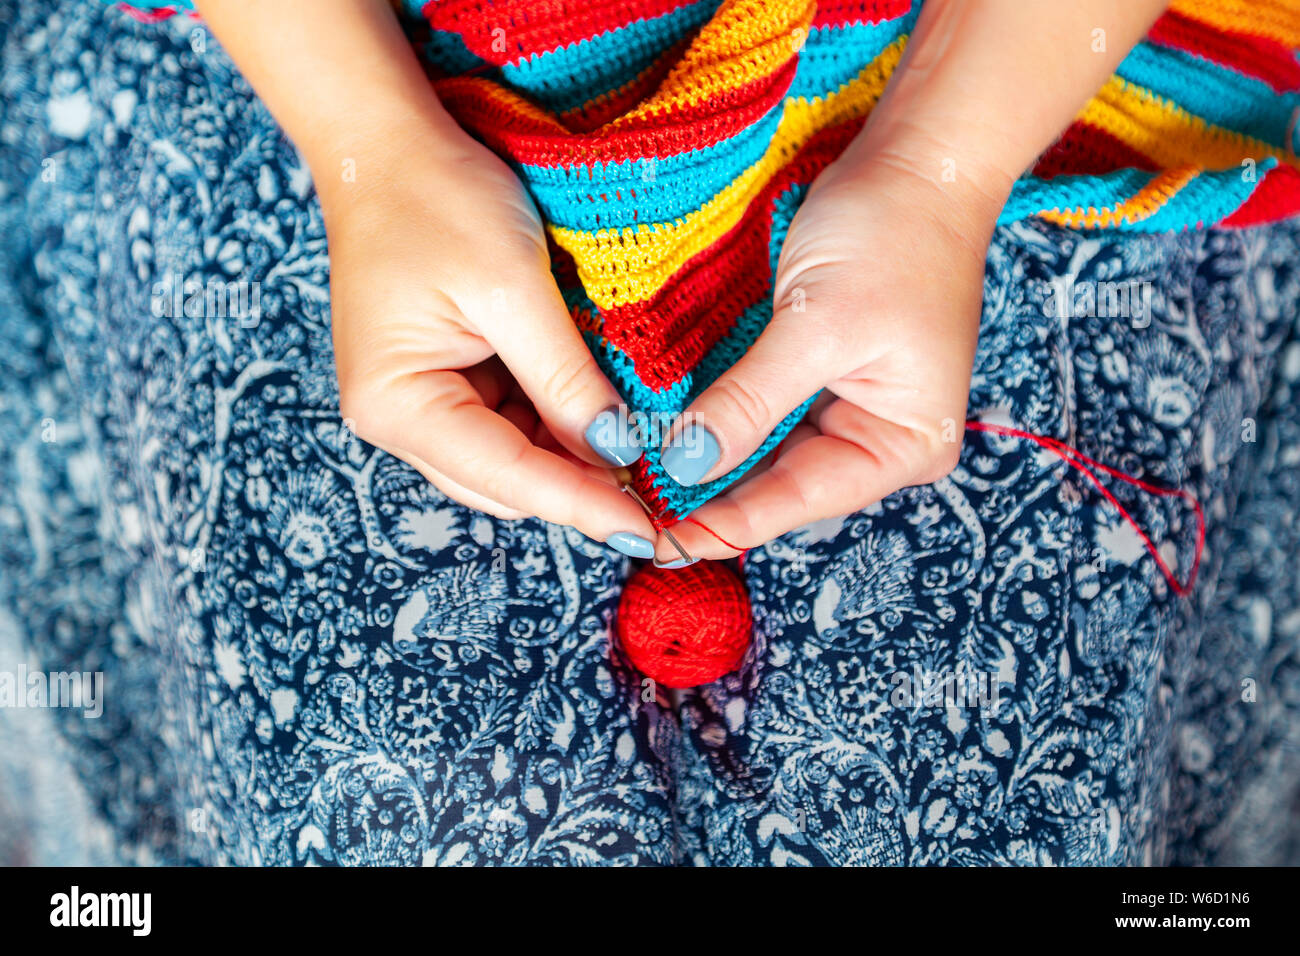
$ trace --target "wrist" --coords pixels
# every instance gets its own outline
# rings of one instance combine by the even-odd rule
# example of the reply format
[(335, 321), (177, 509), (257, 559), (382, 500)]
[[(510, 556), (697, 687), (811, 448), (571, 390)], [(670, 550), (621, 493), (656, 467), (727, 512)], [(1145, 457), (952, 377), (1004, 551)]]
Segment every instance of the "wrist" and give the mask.
[(864, 201), (877, 202), (884, 195), (917, 218), (942, 223), (983, 256), (1016, 179), (1004, 166), (959, 147), (951, 138), (935, 133), (919, 123), (887, 123), (874, 128), (869, 124), (820, 179), (839, 180), (851, 195), (861, 196)]
[(460, 128), (431, 96), (432, 104), (418, 113), (414, 111), (371, 110), (350, 115), (341, 111), (334, 113), (328, 126), (319, 127), (313, 136), (298, 144), (309, 169), (328, 220), (331, 210), (353, 205), (366, 197), (382, 198), (400, 194), (403, 184), (443, 182), (454, 176), (456, 168), (482, 147)]

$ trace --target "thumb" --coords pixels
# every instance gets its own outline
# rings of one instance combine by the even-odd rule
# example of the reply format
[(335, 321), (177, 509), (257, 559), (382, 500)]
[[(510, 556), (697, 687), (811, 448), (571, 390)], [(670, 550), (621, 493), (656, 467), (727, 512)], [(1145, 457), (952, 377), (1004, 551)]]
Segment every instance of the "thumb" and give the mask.
[(745, 461), (789, 415), (828, 383), (836, 380), (853, 368), (829, 331), (814, 324), (809, 314), (786, 310), (775, 314), (769, 325), (739, 361), (707, 388), (681, 415), (664, 445), (660, 463), (669, 476), (680, 485), (695, 485), (723, 476)]
[(636, 461), (642, 455), (642, 435), (615, 388), (604, 375), (585, 342), (548, 270), (532, 278), (515, 282), (510, 290), (493, 290), (491, 314), (482, 325), (483, 334), (533, 404), (551, 434), (572, 453), (588, 463), (622, 467)]

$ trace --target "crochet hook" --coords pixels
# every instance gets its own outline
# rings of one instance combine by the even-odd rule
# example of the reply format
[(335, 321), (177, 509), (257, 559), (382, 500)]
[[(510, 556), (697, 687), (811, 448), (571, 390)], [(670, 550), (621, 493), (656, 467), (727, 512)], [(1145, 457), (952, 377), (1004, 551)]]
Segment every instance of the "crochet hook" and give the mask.
[[(656, 517), (653, 511), (635, 490), (631, 483), (631, 473), (624, 468), (620, 468), (614, 472), (621, 482), (622, 490), (630, 495), (641, 507), (654, 522)], [(694, 560), (667, 527), (660, 529), (668, 540), (680, 554), (683, 561), (690, 563)], [(657, 561), (652, 559), (656, 566), (660, 566)]]

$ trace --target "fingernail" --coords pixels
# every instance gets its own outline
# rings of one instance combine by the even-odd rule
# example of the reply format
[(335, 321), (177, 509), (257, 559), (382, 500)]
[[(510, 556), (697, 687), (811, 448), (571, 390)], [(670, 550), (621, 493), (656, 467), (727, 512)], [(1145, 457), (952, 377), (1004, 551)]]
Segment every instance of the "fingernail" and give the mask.
[(688, 486), (696, 484), (719, 461), (720, 449), (717, 440), (708, 429), (697, 423), (692, 422), (685, 427), (662, 453), (661, 463), (666, 473), (678, 484)]
[(612, 465), (627, 466), (639, 459), (642, 453), (642, 449), (637, 432), (629, 416), (622, 415), (617, 407), (612, 406), (599, 413), (585, 431), (585, 437), (589, 445), (599, 456)]
[(662, 569), (680, 569), (697, 563), (700, 559), (698, 558), (693, 558), (689, 560), (679, 558), (669, 562), (663, 563), (655, 562), (655, 566)]
[(617, 532), (609, 537), (606, 541), (609, 546), (626, 555), (635, 558), (652, 558), (654, 553), (654, 546), (652, 542), (640, 536), (627, 532)]

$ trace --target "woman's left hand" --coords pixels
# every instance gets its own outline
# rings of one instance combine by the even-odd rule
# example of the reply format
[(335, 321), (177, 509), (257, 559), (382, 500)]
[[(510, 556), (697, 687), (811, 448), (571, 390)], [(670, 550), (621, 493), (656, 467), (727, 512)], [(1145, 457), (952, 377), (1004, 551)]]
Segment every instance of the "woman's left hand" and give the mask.
[[(1016, 178), (1054, 140), (1155, 20), (1169, 0), (1081, 0), (1071, 3), (1026, 3), (1022, 0), (926, 0), (900, 62), (863, 128), (842, 155), (817, 177), (787, 233), (775, 278), (773, 319), (752, 348), (692, 404), (670, 431), (662, 459), (666, 471), (682, 485), (723, 477), (753, 453), (784, 417), (824, 387), (826, 391), (782, 445), (738, 484), (690, 515), (730, 543), (748, 549), (815, 520), (853, 513), (905, 486), (934, 481), (951, 471), (959, 457), (981, 307), (985, 256), (995, 223)], [(672, 530), (691, 555), (716, 559), (736, 553), (697, 525), (685, 521)], [(655, 553), (662, 562), (678, 555), (661, 533)]]
[[(964, 430), (969, 383), (980, 316), (986, 250), (1005, 195), (924, 179), (902, 162), (881, 155), (865, 163), (838, 161), (819, 175), (788, 231), (775, 277), (774, 314), (768, 327), (743, 358), (691, 404), (668, 437), (667, 447), (687, 428), (705, 428), (717, 444), (697, 432), (681, 437), (664, 458), (665, 469), (685, 485), (723, 476), (745, 460), (790, 412), (823, 387), (825, 391), (779, 448), (739, 483), (691, 516), (738, 547), (753, 547), (812, 521), (858, 511), (902, 487), (938, 480), (956, 465)], [(672, 532), (692, 556), (720, 559), (737, 553), (693, 523), (676, 524)], [(672, 560), (678, 552), (661, 534), (656, 553), (660, 560)], [(712, 463), (698, 451), (715, 447), (719, 453)]]

